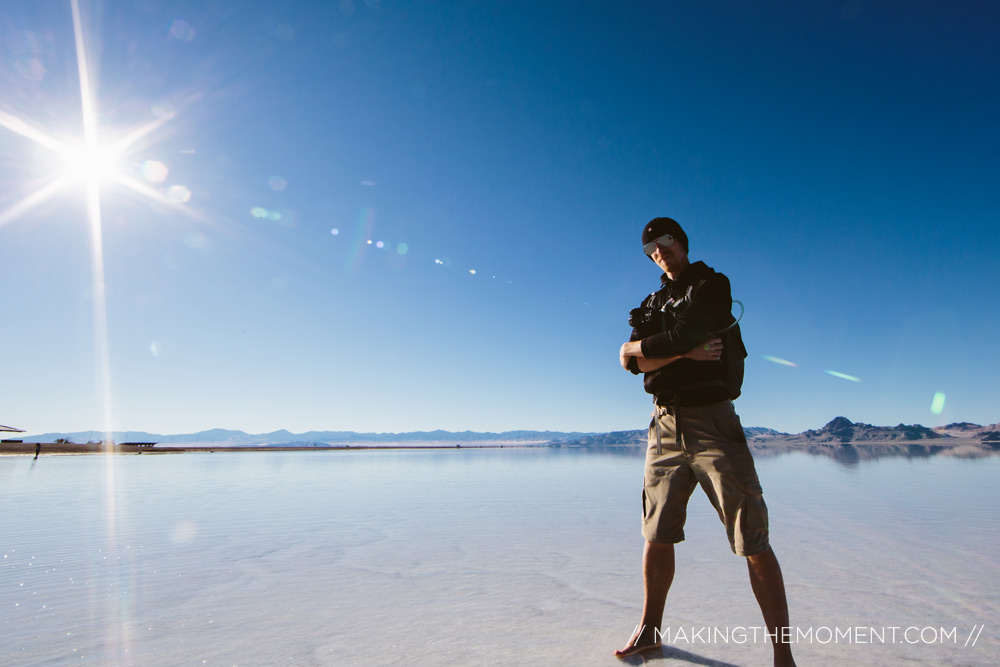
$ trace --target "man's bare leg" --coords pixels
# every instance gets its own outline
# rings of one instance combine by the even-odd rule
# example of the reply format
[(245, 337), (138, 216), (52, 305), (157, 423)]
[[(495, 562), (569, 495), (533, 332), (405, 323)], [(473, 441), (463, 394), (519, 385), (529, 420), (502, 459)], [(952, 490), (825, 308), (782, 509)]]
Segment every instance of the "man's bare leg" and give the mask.
[(674, 574), (675, 567), (674, 552), (674, 545), (669, 543), (656, 543), (647, 541), (644, 548), (643, 563), (644, 600), (641, 620), (625, 647), (614, 652), (616, 656), (623, 657), (641, 650), (658, 646), (660, 642), (659, 632), (666, 599)]
[(752, 588), (763, 615), (765, 623), (773, 638), (774, 660), (775, 667), (795, 667), (790, 645), (782, 640), (781, 630), (789, 626), (787, 602), (781, 569), (774, 553), (770, 547), (763, 552), (747, 558), (748, 567)]

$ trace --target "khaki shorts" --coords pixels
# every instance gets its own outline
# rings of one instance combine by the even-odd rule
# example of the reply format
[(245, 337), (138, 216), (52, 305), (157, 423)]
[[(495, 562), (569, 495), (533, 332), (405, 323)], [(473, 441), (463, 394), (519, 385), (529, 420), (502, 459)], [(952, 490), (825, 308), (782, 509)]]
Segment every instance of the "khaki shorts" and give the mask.
[[(769, 547), (767, 510), (760, 485), (742, 427), (730, 400), (706, 406), (678, 409), (682, 444), (676, 444), (677, 421), (671, 408), (657, 406), (649, 430), (643, 493), (643, 536), (650, 542), (678, 543), (684, 540), (684, 527), (688, 500), (697, 484), (701, 485), (725, 526), (732, 550), (738, 556), (751, 556), (765, 551)], [(657, 435), (657, 419), (659, 423), (659, 439)]]

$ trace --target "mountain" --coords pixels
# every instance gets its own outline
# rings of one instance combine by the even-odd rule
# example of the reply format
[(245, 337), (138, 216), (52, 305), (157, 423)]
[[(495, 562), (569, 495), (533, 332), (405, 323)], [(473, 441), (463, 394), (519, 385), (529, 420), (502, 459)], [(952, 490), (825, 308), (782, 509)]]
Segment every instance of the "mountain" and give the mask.
[(958, 422), (939, 427), (932, 429), (937, 433), (951, 437), (970, 439), (981, 439), (987, 432), (1000, 430), (1000, 424), (995, 424), (984, 426), (968, 422)]
[(768, 442), (773, 440), (787, 438), (789, 434), (768, 428), (760, 427), (744, 427), (744, 433), (749, 443), (757, 443)]
[(920, 425), (908, 425), (900, 424), (894, 427), (884, 427), (861, 423), (855, 423), (839, 415), (819, 430), (809, 430), (787, 439), (788, 442), (821, 443), (916, 441), (938, 439), (950, 437)]
[(623, 448), (641, 448), (645, 446), (647, 441), (647, 430), (630, 430), (628, 431), (619, 431), (603, 434), (591, 435), (561, 443), (560, 446), (588, 448), (604, 448), (608, 447)]
[[(602, 434), (591, 435), (562, 443), (561, 446), (568, 447), (595, 448), (645, 448), (647, 441), (647, 429), (619, 431)], [(778, 440), (788, 437), (788, 434), (777, 431), (773, 429), (761, 427), (749, 427), (743, 429), (748, 442), (754, 443), (767, 442), (777, 439)]]
[[(442, 430), (401, 433), (359, 433), (351, 431), (313, 431), (297, 434), (284, 430), (261, 434), (249, 434), (241, 430), (213, 429), (195, 433), (167, 435), (138, 431), (117, 431), (112, 434), (112, 440), (116, 443), (141, 442), (155, 442), (167, 446), (202, 446), (335, 445), (364, 444), (373, 445), (446, 443), (444, 444), (487, 443), (540, 444), (556, 443), (588, 436), (593, 433), (519, 430), (498, 433), (465, 431), (461, 432), (451, 432)], [(47, 433), (19, 438), (26, 442), (53, 442), (61, 438), (76, 443), (98, 442), (105, 438), (101, 431), (81, 431), (68, 433)]]
[[(750, 445), (772, 451), (812, 451), (819, 447), (854, 444), (887, 447), (892, 444), (922, 443), (939, 448), (951, 448), (966, 444), (1000, 450), (1000, 423), (986, 427), (965, 422), (932, 429), (919, 425), (900, 424), (893, 427), (875, 426), (863, 423), (855, 423), (841, 416), (835, 418), (820, 429), (810, 430), (797, 434), (790, 434), (763, 427), (744, 427), (744, 433)], [(647, 430), (634, 430), (592, 435), (561, 443), (562, 447), (601, 448), (626, 448), (641, 449), (646, 445)]]

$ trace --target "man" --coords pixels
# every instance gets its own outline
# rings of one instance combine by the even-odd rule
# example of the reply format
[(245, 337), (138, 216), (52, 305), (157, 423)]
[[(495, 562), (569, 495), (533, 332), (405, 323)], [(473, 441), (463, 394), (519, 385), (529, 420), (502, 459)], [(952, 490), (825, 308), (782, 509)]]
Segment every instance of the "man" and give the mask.
[(742, 359), (746, 356), (733, 315), (729, 279), (700, 262), (689, 263), (687, 235), (672, 218), (655, 218), (646, 225), (641, 236), (645, 253), (663, 270), (662, 286), (631, 313), (632, 337), (620, 348), (620, 363), (633, 373), (644, 372), (644, 388), (655, 397), (656, 406), (649, 430), (643, 490), (643, 535), (646, 540), (643, 560), (644, 600), (641, 620), (625, 647), (614, 654), (621, 657), (660, 647), (660, 631), (665, 600), (674, 575), (674, 544), (683, 541), (687, 502), (696, 485), (701, 485), (725, 525), (733, 553), (747, 559), (751, 584), (773, 643), (775, 665), (794, 665), (789, 643), (782, 642), (781, 629), (788, 626), (787, 604), (780, 566), (768, 542), (767, 510), (744, 433), (732, 404), (742, 381)]

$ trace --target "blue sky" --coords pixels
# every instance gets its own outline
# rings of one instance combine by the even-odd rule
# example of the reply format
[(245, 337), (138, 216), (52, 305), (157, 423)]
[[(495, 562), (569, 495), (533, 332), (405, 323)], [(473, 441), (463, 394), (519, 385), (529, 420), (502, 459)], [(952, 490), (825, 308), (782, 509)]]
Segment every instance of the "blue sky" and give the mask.
[(84, 135), (70, 1), (8, 0), (0, 10), (0, 91), (0, 281), (2, 369), (0, 422), (34, 432), (113, 429), (178, 433), (222, 426), (250, 431), (333, 429), (368, 431), (541, 429), (603, 431), (644, 427), (650, 406), (639, 380), (617, 367), (617, 349), (628, 336), (627, 312), (658, 285), (658, 269), (640, 252), (639, 233), (647, 219), (666, 214), (680, 221), (691, 239), (691, 255), (726, 273), (747, 311), (741, 326), (750, 355), (739, 411), (745, 424), (798, 432), (839, 415), (874, 424), (998, 422), (995, 288), (998, 276), (998, 94), (1000, 9), (979, 2), (441, 3), (374, 1), (256, 3), (81, 0), (82, 27), (102, 145), (157, 121), (114, 165), (146, 194), (104, 181), (101, 196), (110, 410), (105, 410), (93, 257), (84, 186), (75, 182), (23, 211), (14, 208), (64, 169), (59, 154), (9, 129), (15, 118), (67, 144)]

